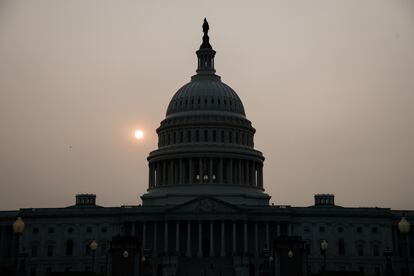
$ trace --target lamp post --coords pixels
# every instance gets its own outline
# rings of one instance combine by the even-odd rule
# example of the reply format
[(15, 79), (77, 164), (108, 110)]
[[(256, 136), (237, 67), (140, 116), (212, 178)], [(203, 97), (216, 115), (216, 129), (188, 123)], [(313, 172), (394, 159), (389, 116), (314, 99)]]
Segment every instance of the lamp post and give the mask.
[(328, 242), (326, 240), (322, 240), (320, 244), (321, 252), (322, 250), (324, 260), (323, 271), (322, 270), (324, 276), (325, 274), (326, 276), (326, 256), (328, 248)]
[(16, 240), (15, 261), (15, 275), (17, 276), (19, 271), (19, 246), (20, 238), (24, 230), (25, 226), (25, 224), (21, 217), (17, 217), (16, 221), (12, 224), (13, 232), (16, 236)]
[(91, 250), (92, 254), (92, 274), (95, 274), (95, 256), (98, 245), (98, 243), (94, 240), (93, 239), (89, 246)]
[(122, 253), (122, 257), (123, 257), (125, 262), (123, 266), (123, 276), (126, 276), (126, 268), (127, 266), (126, 261), (129, 256), (129, 252), (126, 250)]
[(398, 223), (398, 229), (400, 233), (404, 236), (406, 248), (406, 275), (410, 275), (409, 264), (409, 248), (408, 237), (410, 230), (410, 224), (403, 214), (401, 219)]
[(392, 266), (391, 260), (392, 254), (392, 252), (388, 246), (384, 252), (384, 256), (386, 259), (386, 263), (385, 267), (384, 276), (395, 276)]

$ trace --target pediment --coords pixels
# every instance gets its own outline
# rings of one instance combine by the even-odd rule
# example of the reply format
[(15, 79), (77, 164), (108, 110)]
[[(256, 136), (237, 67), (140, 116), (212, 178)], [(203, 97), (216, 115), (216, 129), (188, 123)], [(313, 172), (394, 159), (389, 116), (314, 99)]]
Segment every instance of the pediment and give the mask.
[(238, 213), (242, 210), (236, 206), (226, 202), (210, 197), (201, 197), (189, 201), (180, 205), (174, 207), (169, 210), (172, 213)]

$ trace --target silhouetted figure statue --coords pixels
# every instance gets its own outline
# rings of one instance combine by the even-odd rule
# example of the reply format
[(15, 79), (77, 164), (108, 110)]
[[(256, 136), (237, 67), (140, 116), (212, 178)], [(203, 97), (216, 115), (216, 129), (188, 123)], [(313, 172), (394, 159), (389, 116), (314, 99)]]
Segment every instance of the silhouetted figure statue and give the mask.
[(200, 45), (200, 49), (212, 49), (212, 47), (209, 42), (209, 38), (208, 33), (209, 29), (209, 25), (206, 19), (207, 18), (204, 18), (204, 22), (202, 26), (204, 34), (203, 37), (203, 42), (201, 46)]

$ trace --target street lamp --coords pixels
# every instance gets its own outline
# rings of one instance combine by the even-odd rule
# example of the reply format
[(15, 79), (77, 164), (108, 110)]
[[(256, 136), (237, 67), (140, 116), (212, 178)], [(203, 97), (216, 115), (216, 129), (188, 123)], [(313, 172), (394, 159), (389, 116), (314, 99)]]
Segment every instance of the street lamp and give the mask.
[(15, 260), (15, 275), (17, 276), (19, 271), (19, 244), (21, 235), (22, 235), (25, 228), (25, 224), (21, 217), (17, 217), (16, 221), (12, 224), (13, 232), (16, 237), (16, 241)]
[(406, 274), (409, 275), (409, 252), (408, 235), (410, 231), (410, 224), (403, 214), (402, 218), (401, 219), (398, 223), (398, 229), (400, 233), (404, 236), (406, 247)]
[[(124, 258), (125, 262), (126, 260), (129, 256), (129, 254), (127, 250), (126, 250), (122, 253), (122, 257)], [(123, 276), (124, 276), (128, 273), (126, 273), (127, 266), (126, 261), (123, 266)]]
[(326, 274), (326, 255), (328, 248), (328, 242), (326, 240), (322, 240), (320, 244), (320, 247), (323, 254), (324, 260), (323, 270), (323, 274)]
[(384, 252), (384, 257), (386, 258), (386, 262), (385, 267), (384, 276), (395, 276), (392, 266), (391, 260), (392, 254), (392, 252), (388, 246)]
[(293, 258), (294, 254), (292, 250), (289, 250), (287, 255), (288, 255), (289, 258)]
[(92, 273), (95, 274), (95, 255), (98, 245), (98, 243), (94, 240), (93, 239), (89, 246), (92, 252)]

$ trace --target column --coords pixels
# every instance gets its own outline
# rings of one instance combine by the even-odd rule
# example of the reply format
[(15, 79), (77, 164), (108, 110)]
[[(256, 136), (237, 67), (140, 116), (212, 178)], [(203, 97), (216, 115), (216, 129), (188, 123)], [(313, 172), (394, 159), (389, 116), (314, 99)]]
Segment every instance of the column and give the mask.
[(221, 223), (221, 256), (225, 256), (225, 224), (223, 220)]
[(188, 183), (191, 184), (193, 183), (193, 162), (191, 158), (190, 158), (188, 162), (189, 162), (188, 171), (188, 175), (189, 179)]
[(238, 159), (238, 175), (237, 184), (241, 185), (242, 183), (243, 185), (242, 172), (242, 166), (241, 159)]
[(234, 183), (233, 178), (233, 164), (232, 159), (229, 159), (229, 164), (228, 177), (229, 181), (228, 179), (229, 184), (233, 184)]
[(153, 255), (156, 256), (157, 254), (157, 231), (158, 233), (157, 228), (157, 222), (154, 222), (154, 240), (153, 251)]
[(266, 222), (266, 226), (264, 227), (266, 227), (265, 232), (266, 230), (266, 248), (269, 249), (270, 249), (269, 238), (269, 226), (268, 222)]
[(160, 166), (158, 161), (156, 164), (156, 186), (159, 186), (160, 184)]
[(213, 233), (214, 227), (214, 223), (212, 222), (210, 222), (210, 257), (213, 257), (214, 255), (214, 248), (213, 244), (214, 240), (214, 231)]
[(202, 183), (203, 181), (203, 173), (202, 168), (203, 170), (202, 165), (202, 158), (199, 158), (199, 171), (198, 169), (199, 173), (199, 183)]
[(169, 184), (173, 185), (175, 180), (174, 171), (174, 160), (170, 160), (169, 163), (169, 178), (167, 178), (168, 184)]
[(148, 163), (148, 187), (152, 187), (152, 172), (151, 163)]
[(264, 165), (260, 164), (258, 170), (258, 185), (261, 189), (263, 186), (263, 166)]
[(258, 256), (258, 226), (257, 222), (255, 222), (254, 227), (255, 227), (254, 232), (255, 230), (255, 235), (254, 233), (255, 237), (254, 236), (255, 240), (254, 241), (255, 245), (254, 243), (255, 256)]
[(131, 236), (135, 236), (135, 222), (131, 222)]
[(188, 258), (189, 257), (191, 256), (191, 224), (189, 220), (187, 223), (187, 250), (186, 254)]
[(180, 159), (179, 162), (179, 184), (184, 184), (184, 178), (183, 174), (184, 176), (183, 169), (183, 159)]
[(246, 255), (248, 251), (247, 244), (247, 223), (245, 220), (244, 225), (244, 252)]
[(219, 159), (218, 170), (218, 183), (221, 183), (222, 185), (223, 181), (223, 159), (221, 158)]
[(198, 256), (201, 257), (202, 255), (202, 223), (200, 220), (198, 230), (199, 230), (198, 237)]
[(255, 188), (257, 185), (257, 178), (256, 180), (257, 175), (256, 170), (256, 166), (255, 162), (253, 162), (252, 167), (252, 172), (253, 176), (252, 179), (252, 184)]
[(168, 221), (165, 222), (164, 233), (164, 252), (167, 253), (168, 253)]
[(213, 158), (209, 158), (208, 161), (209, 159), (209, 167), (208, 171), (209, 179), (209, 183), (212, 183), (213, 181)]
[(167, 183), (167, 165), (165, 160), (163, 161), (162, 162), (163, 171), (162, 174), (162, 185), (166, 185)]
[(144, 250), (146, 246), (146, 223), (144, 220), (143, 224), (142, 237), (142, 250)]
[(245, 167), (246, 171), (245, 176), (246, 174), (245, 184), (249, 186), (251, 185), (250, 180), (250, 161), (245, 161)]
[(278, 222), (277, 227), (277, 237), (279, 237), (281, 233), (280, 232), (280, 225)]
[(233, 248), (233, 252), (235, 255), (236, 251), (236, 223), (237, 222), (233, 221), (233, 236), (232, 234), (233, 238), (233, 243), (232, 241)]
[(179, 221), (177, 221), (176, 224), (176, 250), (178, 257), (179, 255), (179, 250), (180, 252), (179, 243)]
[(289, 223), (288, 226), (288, 236), (292, 236), (293, 232), (293, 227), (291, 223)]

